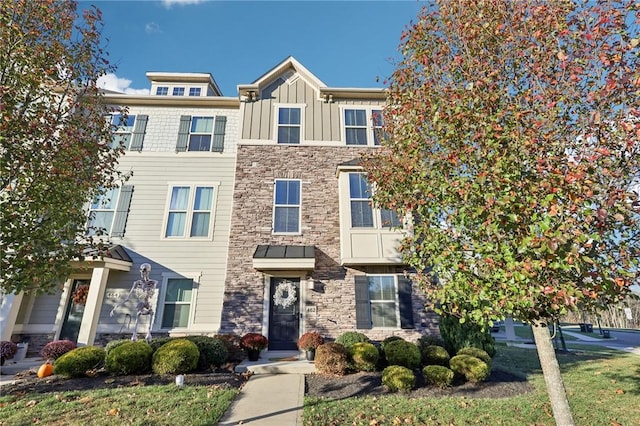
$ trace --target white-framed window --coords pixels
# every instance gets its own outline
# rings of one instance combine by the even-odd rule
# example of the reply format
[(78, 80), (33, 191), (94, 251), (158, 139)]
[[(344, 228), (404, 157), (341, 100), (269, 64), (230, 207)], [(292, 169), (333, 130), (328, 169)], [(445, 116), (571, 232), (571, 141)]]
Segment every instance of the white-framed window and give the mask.
[(387, 209), (374, 209), (371, 200), (371, 187), (366, 178), (366, 174), (361, 172), (351, 172), (348, 174), (349, 182), (349, 192), (350, 202), (351, 224), (351, 228), (396, 228), (402, 226), (402, 222), (395, 211)]
[(176, 147), (177, 152), (187, 151), (200, 152), (223, 152), (226, 129), (227, 116), (194, 116), (184, 115), (180, 117), (180, 122), (177, 142)]
[(120, 188), (112, 188), (97, 197), (91, 202), (89, 210), (88, 235), (109, 235), (111, 231), (112, 226), (115, 215)]
[(173, 96), (184, 96), (185, 90), (185, 88), (183, 87), (174, 87), (172, 93)]
[(193, 306), (197, 295), (197, 281), (196, 274), (179, 274), (171, 272), (162, 274), (162, 284), (158, 301), (158, 320), (159, 328), (163, 330), (180, 329), (188, 329), (193, 322), (194, 312)]
[(274, 183), (274, 199), (273, 230), (274, 233), (300, 233), (301, 211), (301, 180), (280, 179), (276, 179)]
[(346, 145), (359, 145), (363, 146), (380, 145), (381, 128), (383, 124), (382, 117), (382, 110), (379, 108), (362, 108), (351, 107), (347, 108), (343, 108), (343, 136)]
[(165, 218), (164, 235), (165, 238), (211, 238), (214, 219), (215, 198), (218, 186), (217, 184), (175, 184), (170, 187)]
[(114, 130), (111, 147), (116, 148), (122, 145), (128, 150), (129, 148), (131, 137), (136, 119), (136, 115), (113, 114), (111, 117), (111, 124)]
[(285, 106), (277, 106), (277, 132), (276, 139), (277, 143), (286, 144), (298, 144), (301, 142), (302, 132), (302, 107), (298, 106), (285, 105)]
[(196, 97), (201, 95), (201, 88), (197, 87), (193, 87), (189, 88), (189, 96), (196, 96)]
[(355, 277), (356, 319), (356, 325), (358, 329), (384, 328), (402, 328), (406, 329), (414, 327), (412, 296), (412, 283), (406, 276), (394, 274), (368, 274)]
[(191, 122), (190, 134), (189, 138), (188, 151), (211, 151), (211, 141), (214, 121), (214, 117), (192, 117)]
[(159, 96), (166, 96), (168, 95), (169, 87), (167, 86), (160, 86), (156, 88), (156, 95)]

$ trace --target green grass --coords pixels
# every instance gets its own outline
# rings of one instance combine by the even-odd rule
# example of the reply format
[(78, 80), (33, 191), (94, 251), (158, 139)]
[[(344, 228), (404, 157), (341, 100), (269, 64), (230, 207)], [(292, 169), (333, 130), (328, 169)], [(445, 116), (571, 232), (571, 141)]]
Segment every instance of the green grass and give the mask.
[[(428, 398), (412, 399), (399, 395), (328, 400), (309, 397), (305, 398), (304, 425), (415, 425), (419, 424), (440, 425), (464, 425), (469, 424), (492, 425), (555, 425), (535, 349), (530, 349), (498, 345), (498, 352), (493, 361), (494, 368), (499, 368), (527, 378), (535, 386), (535, 391), (529, 394), (497, 399), (439, 398)], [(640, 365), (638, 356), (612, 350), (585, 345), (575, 352), (558, 355), (576, 425), (609, 425), (613, 424), (632, 425), (637, 424), (640, 417), (640, 406), (637, 402), (640, 396)]]
[(148, 386), (53, 393), (28, 393), (18, 396), (10, 395), (0, 396), (0, 425), (29, 425), (33, 424), (60, 425), (173, 425), (177, 424), (192, 425), (213, 425), (217, 423), (238, 393), (235, 389), (223, 389), (212, 386), (186, 386), (178, 389), (175, 385)]

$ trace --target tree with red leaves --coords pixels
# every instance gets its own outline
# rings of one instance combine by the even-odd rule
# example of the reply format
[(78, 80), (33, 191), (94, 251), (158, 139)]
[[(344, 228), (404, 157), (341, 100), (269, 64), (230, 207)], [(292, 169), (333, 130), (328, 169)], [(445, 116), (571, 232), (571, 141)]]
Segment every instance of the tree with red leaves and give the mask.
[(2, 157), (0, 181), (0, 243), (2, 247), (0, 290), (5, 293), (24, 291), (54, 291), (69, 274), (71, 261), (82, 259), (87, 248), (100, 249), (103, 239), (87, 237), (87, 202), (103, 191), (117, 185), (122, 177), (116, 170), (118, 157), (123, 149), (111, 148), (112, 130), (106, 116), (111, 112), (95, 84), (98, 78), (112, 69), (101, 46), (101, 18), (98, 9), (88, 8), (80, 17), (76, 2), (48, 0), (11, 0), (0, 3), (0, 153)]
[(638, 205), (640, 170), (640, 87), (638, 6), (633, 0), (594, 2), (472, 0), (442, 1), (426, 6), (402, 36), (400, 50), (402, 57), (389, 81), (389, 97), (385, 108), (384, 146), (364, 163), (375, 192), (375, 203), (413, 217), (411, 232), (401, 246), (407, 263), (418, 271), (417, 278), (439, 312), (486, 326), (507, 315), (531, 323), (556, 422), (562, 425), (574, 424), (547, 326), (572, 309), (596, 309), (624, 298), (637, 278), (640, 253), (640, 211)]

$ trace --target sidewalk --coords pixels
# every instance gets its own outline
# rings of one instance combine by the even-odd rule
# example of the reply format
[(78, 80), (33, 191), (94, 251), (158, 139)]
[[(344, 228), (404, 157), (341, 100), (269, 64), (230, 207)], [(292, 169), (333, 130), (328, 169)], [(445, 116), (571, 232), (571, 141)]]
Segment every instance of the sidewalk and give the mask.
[(302, 424), (302, 418), (303, 400), (305, 388), (304, 374), (262, 374), (252, 376), (242, 389), (240, 393), (218, 425), (236, 425), (245, 424), (283, 426), (293, 426)]

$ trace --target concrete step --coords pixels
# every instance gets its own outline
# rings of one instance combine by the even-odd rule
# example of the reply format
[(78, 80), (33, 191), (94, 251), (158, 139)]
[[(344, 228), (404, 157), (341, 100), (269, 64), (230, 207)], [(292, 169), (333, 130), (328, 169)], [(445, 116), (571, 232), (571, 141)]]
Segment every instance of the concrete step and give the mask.
[(311, 361), (307, 361), (303, 353), (296, 351), (262, 351), (260, 358), (256, 361), (251, 361), (245, 360), (235, 367), (235, 371), (239, 373), (250, 372), (254, 374), (309, 374), (315, 372), (315, 364)]

